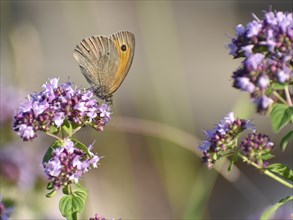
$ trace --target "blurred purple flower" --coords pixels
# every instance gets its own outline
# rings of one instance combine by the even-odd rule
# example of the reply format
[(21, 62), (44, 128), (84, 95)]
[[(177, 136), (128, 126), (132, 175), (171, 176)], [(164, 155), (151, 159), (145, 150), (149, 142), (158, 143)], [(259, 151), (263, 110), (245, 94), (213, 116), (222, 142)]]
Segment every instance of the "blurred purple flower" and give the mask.
[(260, 74), (257, 81), (257, 84), (260, 89), (266, 89), (270, 84), (270, 82), (269, 77), (265, 74)]
[(3, 220), (8, 220), (10, 216), (13, 212), (14, 210), (14, 208), (11, 204), (10, 206), (5, 204), (5, 203), (6, 202), (2, 201), (2, 197), (0, 194), (0, 219)]
[(278, 76), (278, 80), (280, 83), (284, 83), (290, 79), (290, 72), (285, 72), (284, 70), (280, 70), (277, 75)]
[(208, 151), (210, 149), (211, 145), (212, 145), (210, 141), (206, 140), (204, 141), (203, 142), (203, 143), (199, 145), (198, 149), (203, 152)]
[(41, 179), (44, 177), (41, 171), (41, 166), (36, 165), (41, 157), (41, 152), (36, 151), (35, 149), (33, 150), (28, 149), (24, 144), (12, 142), (12, 143), (4, 145), (0, 150), (0, 172), (2, 180), (6, 180), (16, 185), (20, 188), (24, 190), (30, 189), (34, 187), (37, 179)]
[(20, 101), (21, 101), (20, 94), (20, 92), (18, 88), (12, 86), (8, 86), (4, 83), (2, 84), (1, 84), (0, 103), (1, 114), (0, 115), (0, 124), (2, 124), (5, 122), (9, 122), (11, 121), (14, 114), (15, 110), (18, 106)]
[(238, 88), (244, 91), (251, 93), (255, 90), (255, 86), (251, 81), (250, 83), (250, 79), (246, 77), (237, 77), (234, 82), (234, 87), (237, 88)]
[(257, 108), (258, 112), (265, 111), (272, 105), (274, 101), (270, 98), (265, 95), (264, 95), (257, 98), (252, 99), (252, 102), (255, 103)]
[(91, 218), (88, 219), (90, 220), (107, 220), (107, 219), (99, 214), (95, 214), (95, 217)]
[[(95, 217), (92, 217), (88, 219), (90, 220), (107, 220), (107, 218), (106, 218), (99, 214), (95, 214)], [(108, 219), (110, 220), (116, 220), (114, 218), (110, 218), (112, 219)], [(119, 220), (122, 220), (120, 217)]]

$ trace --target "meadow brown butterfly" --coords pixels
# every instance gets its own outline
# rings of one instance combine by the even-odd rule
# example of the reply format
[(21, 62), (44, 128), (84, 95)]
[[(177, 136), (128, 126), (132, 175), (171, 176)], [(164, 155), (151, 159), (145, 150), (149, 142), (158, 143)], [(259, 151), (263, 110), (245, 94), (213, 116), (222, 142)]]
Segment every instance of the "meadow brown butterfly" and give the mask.
[(134, 54), (135, 44), (135, 38), (133, 33), (126, 31), (122, 31), (117, 33), (113, 34), (108, 37), (102, 36), (94, 36), (83, 39), (81, 43), (77, 45), (73, 53), (74, 58), (77, 60), (82, 73), (93, 88), (94, 93), (101, 99), (111, 103), (113, 94), (119, 87), (125, 78), (131, 66)]

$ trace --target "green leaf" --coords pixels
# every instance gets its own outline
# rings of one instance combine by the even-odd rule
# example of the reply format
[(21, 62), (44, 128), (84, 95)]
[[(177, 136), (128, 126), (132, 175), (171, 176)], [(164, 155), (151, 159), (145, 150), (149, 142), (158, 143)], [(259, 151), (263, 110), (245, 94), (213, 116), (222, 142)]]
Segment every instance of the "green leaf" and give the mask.
[(85, 205), (85, 203), (87, 198), (88, 192), (85, 188), (78, 184), (76, 184), (76, 187), (78, 187), (74, 189), (73, 194), (81, 199)]
[(232, 170), (233, 166), (238, 160), (238, 155), (236, 154), (234, 154), (232, 160), (231, 159), (230, 163), (228, 167), (228, 171), (230, 172)]
[(293, 181), (293, 171), (287, 166), (283, 165), (279, 163), (277, 163), (269, 165), (266, 169), (272, 172), (276, 173), (281, 176), (288, 180), (289, 180)]
[(274, 104), (271, 112), (270, 115), (272, 123), (272, 127), (274, 131), (274, 132), (278, 132), (290, 122), (290, 120), (293, 120), (293, 107), (288, 107), (287, 105), (283, 104)]
[[(72, 194), (64, 196), (60, 201), (59, 206), (60, 211), (62, 215), (68, 219), (72, 219), (76, 218), (77, 213), (81, 213), (84, 208), (86, 201), (88, 193), (86, 189), (80, 185), (79, 184), (73, 185), (74, 184), (70, 185), (73, 187), (74, 185), (74, 189), (72, 190)], [(69, 191), (68, 187), (63, 187), (67, 189), (64, 191)]]
[(288, 143), (290, 140), (291, 139), (293, 139), (293, 130), (291, 131), (285, 135), (282, 139), (280, 143), (280, 147), (282, 151), (285, 151), (286, 147), (287, 147)]
[(272, 89), (277, 90), (281, 90), (285, 89), (287, 85), (286, 84), (276, 83), (272, 83), (271, 85)]
[(76, 219), (76, 217), (77, 213), (81, 213), (84, 207), (84, 204), (81, 198), (73, 195), (67, 195), (62, 197), (59, 203), (59, 208), (62, 215), (62, 216), (67, 218), (68, 219)]
[(289, 196), (287, 197), (282, 199), (277, 203), (265, 210), (262, 214), (260, 218), (260, 220), (266, 220), (271, 219), (272, 216), (281, 206), (290, 201), (293, 200), (293, 196)]
[(68, 195), (70, 194), (70, 189), (71, 191), (70, 185), (68, 185), (64, 187), (63, 188), (62, 190), (63, 194)]
[(59, 147), (62, 146), (62, 141), (60, 140), (56, 140), (48, 149), (43, 158), (43, 159), (42, 163), (47, 162), (50, 160), (53, 154), (53, 151), (54, 149)]
[[(7, 207), (15, 206), (15, 201), (9, 198), (4, 198), (2, 201), (3, 205), (4, 203), (6, 207)], [(0, 215), (1, 217), (3, 216), (1, 215)], [(0, 214), (2, 214), (1, 212)]]
[(268, 152), (266, 153), (262, 155), (261, 154), (261, 159), (264, 160), (268, 160), (276, 156), (273, 155), (269, 152)]
[(46, 194), (47, 199), (48, 198), (51, 198), (56, 195), (57, 191), (56, 190), (52, 190), (52, 191)]
[(49, 190), (53, 190), (54, 189), (54, 185), (53, 182), (49, 182), (47, 185), (47, 189)]
[(67, 120), (66, 119), (61, 127), (64, 132), (70, 137), (72, 136), (72, 134), (73, 128), (71, 123)]
[(56, 133), (57, 135), (59, 131), (59, 127), (58, 129), (57, 127), (52, 125), (51, 127), (50, 125), (49, 132), (56, 135)]
[(75, 190), (82, 191), (86, 193), (87, 193), (87, 189), (83, 186), (82, 185), (77, 183), (76, 185), (75, 183), (75, 188), (76, 186)]
[(89, 156), (91, 156), (90, 152), (87, 146), (78, 140), (73, 138), (70, 139), (75, 143), (75, 146), (84, 152)]
[(76, 129), (76, 128), (82, 126), (76, 123), (73, 123), (72, 121), (71, 125), (73, 130)]

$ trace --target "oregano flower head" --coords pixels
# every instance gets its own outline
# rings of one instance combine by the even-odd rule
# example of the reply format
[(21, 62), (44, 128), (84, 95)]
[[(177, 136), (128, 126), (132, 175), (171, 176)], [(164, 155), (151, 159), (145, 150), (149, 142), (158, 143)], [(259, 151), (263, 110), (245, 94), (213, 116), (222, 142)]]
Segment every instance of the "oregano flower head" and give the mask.
[(28, 100), (19, 107), (14, 116), (13, 124), (13, 128), (21, 138), (25, 141), (31, 140), (37, 136), (37, 131), (48, 132), (52, 126), (59, 128), (67, 121), (78, 126), (82, 126), (89, 125), (100, 131), (103, 131), (104, 127), (110, 120), (110, 108), (106, 103), (99, 104), (97, 100), (93, 97), (93, 92), (89, 90), (87, 91), (71, 87), (73, 86), (69, 82), (58, 85), (59, 79), (54, 78), (42, 86), (43, 90), (38, 93), (35, 92), (28, 96)]
[[(261, 20), (254, 16), (255, 19), (244, 26), (240, 24), (236, 27), (236, 36), (231, 39), (231, 42), (228, 46), (230, 50), (230, 54), (235, 58), (244, 58), (241, 67), (233, 73), (233, 87), (249, 93), (253, 102), (256, 106), (258, 112), (266, 112), (273, 103), (277, 102), (278, 98), (284, 96), (283, 92), (281, 89), (288, 85), (293, 83), (293, 14), (279, 11), (279, 12), (268, 11), (264, 13), (264, 18)], [(279, 92), (278, 96), (273, 92)]]

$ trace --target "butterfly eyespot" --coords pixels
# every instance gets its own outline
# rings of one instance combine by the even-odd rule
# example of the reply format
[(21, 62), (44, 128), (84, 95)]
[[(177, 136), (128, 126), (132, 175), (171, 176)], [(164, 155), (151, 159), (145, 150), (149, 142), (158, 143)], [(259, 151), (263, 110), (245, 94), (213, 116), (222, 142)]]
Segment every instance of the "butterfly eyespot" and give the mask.
[(127, 47), (126, 49), (126, 45), (123, 44), (121, 47), (122, 52), (123, 51), (126, 51)]

